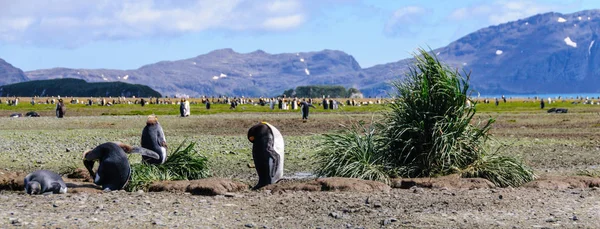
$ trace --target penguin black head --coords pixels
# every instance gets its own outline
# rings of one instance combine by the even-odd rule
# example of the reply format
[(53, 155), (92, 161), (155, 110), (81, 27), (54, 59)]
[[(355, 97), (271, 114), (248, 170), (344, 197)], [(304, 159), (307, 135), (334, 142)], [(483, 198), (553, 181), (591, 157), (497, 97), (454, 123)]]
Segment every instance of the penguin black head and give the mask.
[(249, 141), (253, 143), (256, 142), (254, 141), (263, 137), (261, 136), (266, 136), (264, 135), (269, 134), (269, 128), (266, 122), (262, 122), (260, 123), (255, 125), (250, 128), (247, 135)]
[(31, 181), (27, 183), (26, 192), (26, 193), (35, 195), (40, 194), (42, 192), (40, 183), (36, 181)]

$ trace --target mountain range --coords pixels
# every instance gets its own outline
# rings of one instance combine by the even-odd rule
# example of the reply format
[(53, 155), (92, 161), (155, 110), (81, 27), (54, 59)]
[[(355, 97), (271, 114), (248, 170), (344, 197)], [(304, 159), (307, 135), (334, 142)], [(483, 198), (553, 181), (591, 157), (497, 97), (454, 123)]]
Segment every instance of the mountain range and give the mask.
[[(206, 95), (271, 96), (281, 94), (284, 90), (306, 85), (339, 85), (358, 88), (367, 96), (387, 96), (390, 89), (389, 81), (402, 78), (411, 62), (410, 58), (363, 69), (352, 56), (341, 51), (329, 50), (310, 52), (270, 54), (260, 50), (249, 53), (238, 53), (231, 49), (219, 49), (206, 54), (183, 60), (158, 62), (130, 70), (53, 68), (23, 72), (0, 59), (0, 84), (37, 80), (63, 78), (75, 78), (93, 82), (116, 81), (147, 85), (165, 95), (186, 95), (195, 96)], [(460, 71), (470, 72), (470, 81), (473, 88), (482, 94), (553, 93), (587, 93), (600, 92), (600, 88), (594, 85), (600, 81), (600, 39), (600, 10), (589, 10), (570, 14), (550, 13), (540, 14), (523, 19), (481, 29), (465, 36), (443, 47), (432, 50), (443, 62)]]

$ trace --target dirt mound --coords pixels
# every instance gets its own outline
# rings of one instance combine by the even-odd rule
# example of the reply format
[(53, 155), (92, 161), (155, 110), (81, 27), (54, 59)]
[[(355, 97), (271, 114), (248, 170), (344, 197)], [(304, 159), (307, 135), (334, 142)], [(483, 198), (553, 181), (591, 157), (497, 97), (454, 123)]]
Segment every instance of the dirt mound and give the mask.
[(89, 182), (92, 182), (92, 178), (90, 177), (89, 172), (85, 169), (81, 168), (77, 168), (72, 172), (68, 174), (66, 174), (67, 178), (76, 179), (78, 179)]
[(393, 179), (391, 186), (394, 188), (408, 189), (414, 186), (425, 188), (437, 188), (460, 189), (465, 189), (488, 188), (494, 188), (495, 186), (493, 183), (486, 179), (480, 178), (462, 178), (458, 175), (457, 174), (434, 178), (403, 178)]
[(6, 190), (19, 191), (24, 190), (24, 179), (26, 175), (26, 174), (15, 172), (8, 172), (4, 171), (6, 172), (0, 172), (0, 190)]
[(203, 179), (187, 181), (183, 180), (179, 181), (164, 181), (154, 182), (149, 186), (149, 191), (154, 192), (160, 192), (164, 191), (173, 192), (188, 192), (194, 195), (207, 195), (211, 196), (218, 195), (223, 195), (230, 192), (236, 192), (246, 190), (249, 186), (246, 184), (228, 179), (218, 178), (206, 178), (208, 179)]
[(550, 176), (537, 179), (524, 185), (524, 187), (542, 189), (548, 189), (559, 190), (579, 188), (583, 188), (600, 187), (600, 178), (589, 177), (585, 176)]
[(94, 184), (86, 182), (81, 179), (75, 179), (63, 178), (64, 181), (68, 188), (68, 193), (103, 193), (103, 192), (100, 187)]
[(347, 178), (334, 177), (330, 178), (320, 178), (306, 182), (288, 182), (273, 184), (265, 187), (264, 189), (270, 190), (274, 193), (280, 193), (288, 191), (342, 191), (365, 192), (389, 192), (391, 188), (386, 184), (376, 181), (364, 180), (353, 178)]

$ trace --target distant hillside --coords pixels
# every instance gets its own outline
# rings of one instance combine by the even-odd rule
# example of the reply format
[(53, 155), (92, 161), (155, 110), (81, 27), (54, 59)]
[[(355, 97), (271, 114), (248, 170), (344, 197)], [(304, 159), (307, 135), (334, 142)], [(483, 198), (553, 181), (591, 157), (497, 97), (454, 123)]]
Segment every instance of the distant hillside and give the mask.
[[(471, 74), (471, 85), (482, 94), (549, 93), (591, 93), (600, 92), (600, 57), (600, 10), (589, 10), (570, 14), (550, 13), (540, 14), (519, 20), (481, 29), (465, 36), (451, 43), (447, 46), (434, 50), (439, 59), (458, 69), (462, 68)], [(393, 63), (375, 66), (364, 70), (366, 75), (383, 80), (391, 79), (405, 71), (410, 59)], [(368, 91), (362, 88), (363, 93)]]
[(189, 59), (174, 61), (164, 61), (144, 66), (135, 70), (81, 69), (73, 69), (59, 68), (31, 71), (27, 72), (28, 77), (33, 80), (39, 79), (74, 78), (84, 79), (89, 82), (120, 81), (147, 85), (166, 95), (185, 94), (193, 96), (208, 95), (266, 96), (280, 95), (284, 90), (304, 85), (341, 85), (345, 87), (355, 87), (355, 79), (359, 78), (361, 68), (353, 57), (341, 51), (325, 50), (317, 52), (299, 53), (269, 54), (263, 51), (257, 51), (249, 53), (238, 53), (230, 49), (221, 49)]
[(21, 69), (15, 67), (4, 60), (0, 58), (0, 85), (10, 84), (13, 83), (24, 82), (29, 80)]
[(144, 85), (124, 83), (122, 82), (109, 82), (89, 83), (80, 79), (65, 78), (67, 79), (38, 80), (0, 86), (0, 96), (21, 96), (25, 97), (40, 96), (64, 96), (87, 97), (113, 97), (124, 96), (129, 97), (133, 96), (140, 97), (163, 97), (160, 93)]

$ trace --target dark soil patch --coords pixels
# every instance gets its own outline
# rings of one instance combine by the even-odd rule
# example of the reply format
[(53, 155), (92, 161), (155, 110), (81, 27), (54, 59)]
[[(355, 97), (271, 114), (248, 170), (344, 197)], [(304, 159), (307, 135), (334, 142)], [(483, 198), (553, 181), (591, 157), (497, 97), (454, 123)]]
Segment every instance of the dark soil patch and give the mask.
[(460, 189), (465, 189), (488, 188), (494, 188), (495, 186), (493, 183), (486, 179), (480, 178), (462, 178), (457, 175), (449, 175), (444, 177), (432, 178), (405, 178), (393, 179), (391, 186), (394, 188), (408, 189), (414, 186), (424, 188), (437, 188)]
[(341, 191), (364, 192), (382, 192), (386, 193), (390, 191), (391, 188), (387, 185), (383, 183), (375, 181), (357, 179), (355, 178), (347, 178), (334, 177), (330, 178), (319, 178), (314, 180), (298, 182), (286, 182), (274, 184), (264, 187), (264, 189), (271, 190), (272, 193), (281, 193), (289, 191)]
[(207, 196), (222, 195), (232, 192), (237, 192), (242, 191), (248, 189), (248, 185), (241, 182), (235, 181), (229, 179), (217, 178), (206, 178), (208, 179), (203, 179), (187, 181), (183, 180), (179, 181), (164, 181), (154, 182), (150, 185), (149, 190), (151, 192), (160, 192), (164, 191), (173, 192), (188, 192), (194, 195), (209, 195)]
[(67, 179), (69, 178), (65, 179), (64, 180), (68, 188), (67, 192), (70, 193), (103, 193), (100, 186), (95, 185), (95, 184), (83, 181), (80, 179)]
[(92, 178), (90, 177), (89, 173), (86, 169), (80, 168), (78, 168), (69, 174), (66, 174), (67, 178), (75, 179), (79, 179), (83, 181), (90, 182), (92, 182)]
[(0, 190), (4, 190), (19, 191), (24, 190), (24, 179), (26, 175), (27, 174), (16, 172), (8, 172), (4, 171), (6, 172), (0, 172)]

